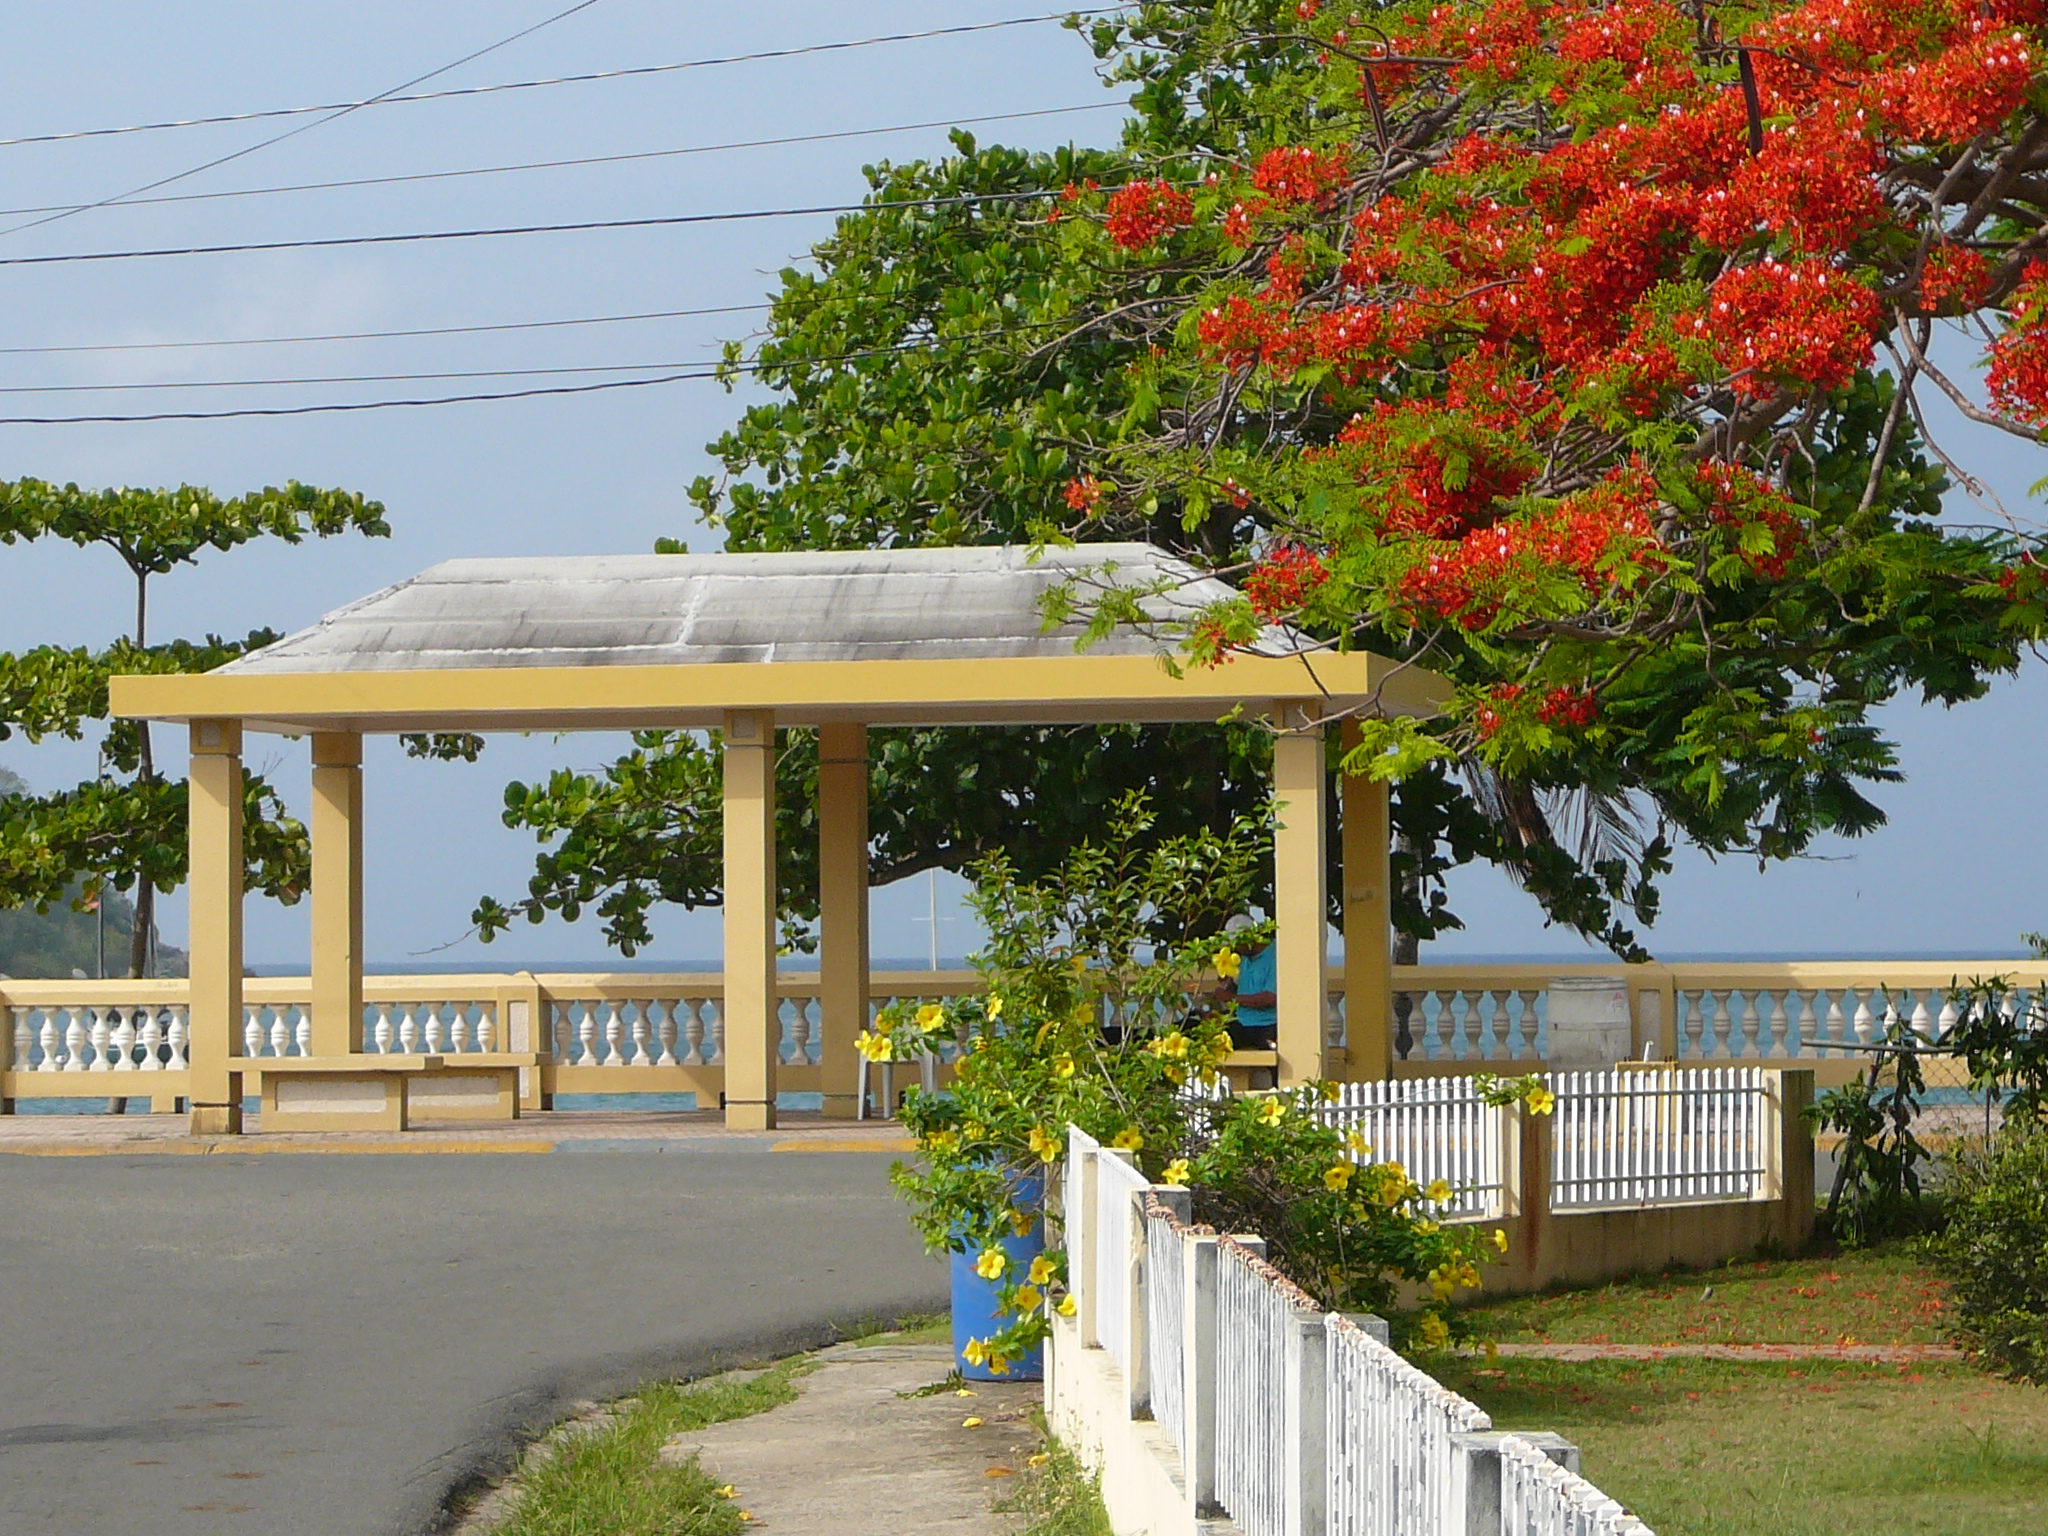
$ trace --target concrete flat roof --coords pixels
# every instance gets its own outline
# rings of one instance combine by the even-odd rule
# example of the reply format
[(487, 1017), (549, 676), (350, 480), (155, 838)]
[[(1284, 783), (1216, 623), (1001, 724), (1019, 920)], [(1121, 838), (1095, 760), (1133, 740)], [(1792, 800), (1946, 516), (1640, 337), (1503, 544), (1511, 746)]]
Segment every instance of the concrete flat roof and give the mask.
[[(1303, 637), (1275, 627), (1219, 667), (1176, 668), (1180, 623), (1233, 590), (1151, 545), (1124, 543), (1030, 550), (1004, 547), (756, 554), (453, 560), (328, 614), (315, 624), (206, 675), (115, 678), (114, 713), (156, 719), (236, 718), (252, 729), (402, 731), (714, 727), (733, 709), (774, 709), (779, 723), (1001, 724), (1213, 719), (1232, 708), (1299, 698), (1347, 707), (1393, 678), (1384, 701), (1393, 713), (1433, 709), (1443, 690), (1431, 675), (1362, 653), (1314, 652)], [(1135, 589), (1155, 627), (1127, 624), (1080, 650), (1081, 623), (1045, 625), (1045, 597), (1068, 582)]]

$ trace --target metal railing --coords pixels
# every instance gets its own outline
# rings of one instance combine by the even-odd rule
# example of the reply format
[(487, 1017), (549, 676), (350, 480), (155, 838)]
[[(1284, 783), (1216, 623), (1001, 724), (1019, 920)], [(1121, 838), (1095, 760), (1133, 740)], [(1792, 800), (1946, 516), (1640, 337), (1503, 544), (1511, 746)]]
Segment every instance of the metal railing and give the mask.
[(1768, 1137), (1773, 1133), (1769, 1087), (1763, 1069), (1751, 1067), (1551, 1074), (1547, 1080), (1556, 1095), (1550, 1201), (1553, 1210), (1755, 1199), (1766, 1193)]

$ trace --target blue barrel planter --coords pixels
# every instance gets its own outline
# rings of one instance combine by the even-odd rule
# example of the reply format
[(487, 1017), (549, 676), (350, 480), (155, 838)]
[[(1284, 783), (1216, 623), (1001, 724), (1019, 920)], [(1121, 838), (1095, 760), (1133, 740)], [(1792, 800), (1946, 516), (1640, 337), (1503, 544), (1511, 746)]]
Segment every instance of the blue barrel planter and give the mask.
[[(1000, 1283), (983, 1279), (975, 1269), (981, 1250), (955, 1251), (950, 1256), (952, 1339), (957, 1368), (964, 1379), (979, 1381), (1041, 1380), (1043, 1376), (1042, 1348), (1035, 1348), (1027, 1355), (1010, 1361), (1007, 1372), (997, 1376), (987, 1365), (971, 1365), (963, 1351), (970, 1340), (997, 1334), (1009, 1320), (998, 1309), (997, 1295)], [(1006, 1235), (1000, 1243), (1010, 1262), (1005, 1279), (1022, 1281), (1032, 1262), (1045, 1248), (1042, 1218), (1025, 1236)], [(1043, 1178), (1035, 1173), (1024, 1179), (1017, 1194), (1021, 1205), (1038, 1206), (1043, 1198)]]

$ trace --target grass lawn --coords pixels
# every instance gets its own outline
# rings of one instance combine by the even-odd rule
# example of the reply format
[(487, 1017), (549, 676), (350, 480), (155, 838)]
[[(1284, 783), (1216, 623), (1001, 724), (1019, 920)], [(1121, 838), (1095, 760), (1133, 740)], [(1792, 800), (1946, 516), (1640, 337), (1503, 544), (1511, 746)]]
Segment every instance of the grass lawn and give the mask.
[(1469, 1315), (1482, 1337), (1508, 1342), (1683, 1344), (1722, 1343), (1878, 1344), (1943, 1342), (1945, 1286), (1902, 1247), (1795, 1261), (1737, 1261), (1713, 1270), (1620, 1281), (1599, 1288), (1507, 1298), (1474, 1306)]
[[(1983, 1532), (2048, 1532), (2048, 1391), (2006, 1383), (1965, 1364), (1878, 1365), (1847, 1362), (1757, 1363), (1698, 1360), (1562, 1362), (1524, 1358), (1444, 1357), (1428, 1362), (1432, 1373), (1488, 1410), (1498, 1428), (1554, 1429), (1581, 1446), (1587, 1476), (1665, 1536), (1976, 1536)], [(1710, 1343), (1907, 1343), (1940, 1341), (1942, 1288), (1905, 1250), (1811, 1260), (1740, 1263), (1709, 1271), (1481, 1304), (1470, 1315), (1481, 1337), (1507, 1342)]]

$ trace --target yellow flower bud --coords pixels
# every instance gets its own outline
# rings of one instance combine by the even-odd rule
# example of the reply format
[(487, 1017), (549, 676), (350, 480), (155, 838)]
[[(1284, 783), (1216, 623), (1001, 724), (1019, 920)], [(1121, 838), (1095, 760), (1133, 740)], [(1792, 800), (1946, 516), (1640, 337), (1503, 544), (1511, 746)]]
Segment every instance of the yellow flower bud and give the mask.
[(1004, 1000), (999, 996), (992, 996), (985, 1005), (985, 1016), (991, 1020), (1000, 1017), (1004, 1008)]
[(1070, 1293), (1062, 1297), (1055, 1310), (1063, 1317), (1071, 1318), (1075, 1315), (1076, 1309), (1075, 1297)]
[(1498, 1252), (1504, 1254), (1508, 1251), (1509, 1241), (1504, 1229), (1496, 1228), (1492, 1235), (1492, 1241)]

